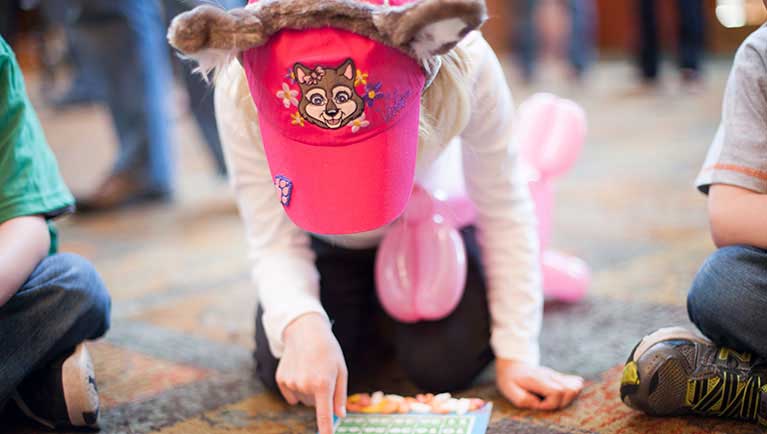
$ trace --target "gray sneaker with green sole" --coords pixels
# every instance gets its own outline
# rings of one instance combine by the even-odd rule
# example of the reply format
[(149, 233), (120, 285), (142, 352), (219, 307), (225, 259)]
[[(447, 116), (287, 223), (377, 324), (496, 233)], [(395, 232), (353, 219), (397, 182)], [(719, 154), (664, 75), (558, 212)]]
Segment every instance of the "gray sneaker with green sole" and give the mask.
[(621, 399), (626, 405), (653, 416), (703, 415), (747, 420), (767, 426), (767, 360), (755, 356), (749, 353), (741, 353), (725, 347), (716, 347), (710, 340), (685, 328), (672, 327), (661, 329), (643, 338), (633, 350), (624, 368), (620, 388)]

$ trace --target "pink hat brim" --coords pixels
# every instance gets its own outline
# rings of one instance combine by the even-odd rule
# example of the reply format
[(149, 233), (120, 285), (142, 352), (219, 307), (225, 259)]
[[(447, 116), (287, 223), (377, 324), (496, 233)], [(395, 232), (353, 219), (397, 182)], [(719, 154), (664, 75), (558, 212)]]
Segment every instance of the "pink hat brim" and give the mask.
[(259, 123), (266, 153), (272, 177), (283, 176), (292, 182), (289, 204), (285, 206), (285, 210), (292, 221), (304, 230), (319, 234), (346, 234), (364, 232), (387, 225), (401, 215), (411, 194), (414, 180), (417, 151), (420, 108), (419, 98), (412, 98), (396, 123), (373, 137), (349, 144), (324, 146), (299, 142), (281, 135), (280, 128), (259, 117)]

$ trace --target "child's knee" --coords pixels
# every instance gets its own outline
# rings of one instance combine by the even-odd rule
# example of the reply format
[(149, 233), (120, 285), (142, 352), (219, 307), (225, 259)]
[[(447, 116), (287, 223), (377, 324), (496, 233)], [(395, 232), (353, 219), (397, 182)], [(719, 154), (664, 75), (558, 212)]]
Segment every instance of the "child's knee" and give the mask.
[(720, 249), (707, 258), (695, 277), (687, 298), (687, 308), (690, 319), (704, 332), (722, 322), (727, 321), (728, 315), (737, 315), (739, 311), (748, 307), (744, 299), (744, 290), (749, 287), (754, 287), (752, 279), (757, 278), (748, 268), (753, 264), (753, 255), (765, 255), (760, 250), (747, 246), (728, 246)]
[(98, 335), (105, 333), (110, 324), (111, 298), (101, 278), (91, 263), (85, 259), (75, 254), (64, 253), (48, 257), (42, 265), (51, 269), (49, 284), (65, 293), (67, 300), (77, 304), (78, 310), (82, 311), (92, 323), (101, 325)]

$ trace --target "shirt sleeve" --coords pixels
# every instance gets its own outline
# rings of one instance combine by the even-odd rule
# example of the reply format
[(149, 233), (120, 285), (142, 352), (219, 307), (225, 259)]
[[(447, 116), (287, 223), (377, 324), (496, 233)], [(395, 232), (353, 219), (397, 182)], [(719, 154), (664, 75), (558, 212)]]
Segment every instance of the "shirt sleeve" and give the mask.
[(726, 88), (724, 97), (721, 122), (702, 169), (696, 181), (696, 185), (703, 193), (707, 193), (711, 184), (727, 184), (741, 187), (760, 193), (767, 193), (767, 112), (767, 28), (762, 27), (745, 41), (736, 55)]
[(252, 276), (258, 290), (260, 303), (264, 311), (263, 324), (272, 354), (279, 359), (283, 352), (283, 331), (288, 324), (303, 314), (315, 312), (327, 317), (319, 298), (319, 275), (314, 263), (315, 258), (310, 246), (309, 235), (290, 221), (283, 209), (272, 181), (259, 130), (256, 108), (250, 96), (244, 71), (236, 60), (216, 79), (215, 102), (219, 129), (232, 185), (235, 191), (239, 209), (245, 228), (252, 268)]
[(464, 172), (467, 192), (477, 209), (478, 240), (482, 253), (488, 287), (488, 300), (491, 316), (491, 345), (497, 357), (518, 360), (537, 365), (540, 357), (538, 341), (542, 319), (542, 294), (539, 264), (539, 251), (534, 210), (527, 183), (519, 167), (517, 150), (512, 141), (513, 102), (501, 65), (491, 48), (483, 38), (477, 36), (467, 46), (476, 69), (473, 96), (472, 116), (467, 127), (461, 135)]
[(27, 215), (40, 215), (51, 218), (72, 210), (74, 199), (61, 178), (55, 158), (48, 146), (40, 123), (27, 95), (21, 71), (9, 46), (0, 37), (0, 222)]

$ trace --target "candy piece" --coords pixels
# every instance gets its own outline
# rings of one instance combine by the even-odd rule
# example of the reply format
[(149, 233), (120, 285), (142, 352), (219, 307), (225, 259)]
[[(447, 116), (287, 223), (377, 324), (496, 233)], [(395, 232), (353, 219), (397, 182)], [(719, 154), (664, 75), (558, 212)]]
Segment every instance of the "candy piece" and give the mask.
[(397, 412), (401, 414), (405, 414), (410, 413), (411, 409), (411, 405), (407, 400), (403, 400), (398, 404), (399, 406)]
[(479, 409), (485, 406), (485, 401), (481, 399), (476, 398), (472, 398), (471, 400), (470, 398), (470, 404), (469, 411), (474, 411)]
[(421, 403), (430, 404), (433, 399), (434, 399), (434, 395), (430, 393), (426, 394), (420, 394), (416, 395), (416, 400)]
[(410, 405), (411, 411), (415, 413), (424, 414), (431, 413), (432, 409), (430, 405), (420, 402), (415, 402)]
[(347, 397), (347, 410), (350, 412), (362, 412), (362, 410), (370, 405), (371, 398), (369, 394), (355, 394)]
[(436, 396), (431, 406), (432, 408), (432, 412), (438, 414), (447, 414), (454, 413), (457, 409), (457, 399), (449, 398), (445, 396), (442, 396), (438, 399)]
[(365, 407), (362, 411), (363, 413), (386, 414), (391, 414), (397, 412), (399, 408), (399, 404), (393, 401), (382, 398), (378, 403)]
[(486, 402), (482, 399), (472, 398), (453, 398), (448, 392), (436, 395), (430, 394), (419, 394), (414, 397), (405, 397), (394, 394), (387, 394), (379, 391), (372, 394), (355, 394), (348, 397), (347, 402), (347, 411), (354, 413), (381, 414), (406, 414), (410, 413), (429, 414), (457, 414), (462, 415), (479, 409), (485, 406)]
[(462, 398), (463, 399), (459, 399), (456, 408), (455, 412), (459, 415), (463, 415), (467, 413), (469, 410), (471, 405), (471, 401), (470, 399)]
[(379, 391), (372, 393), (371, 400), (371, 405), (375, 405), (379, 403), (383, 400), (384, 396), (383, 392)]

